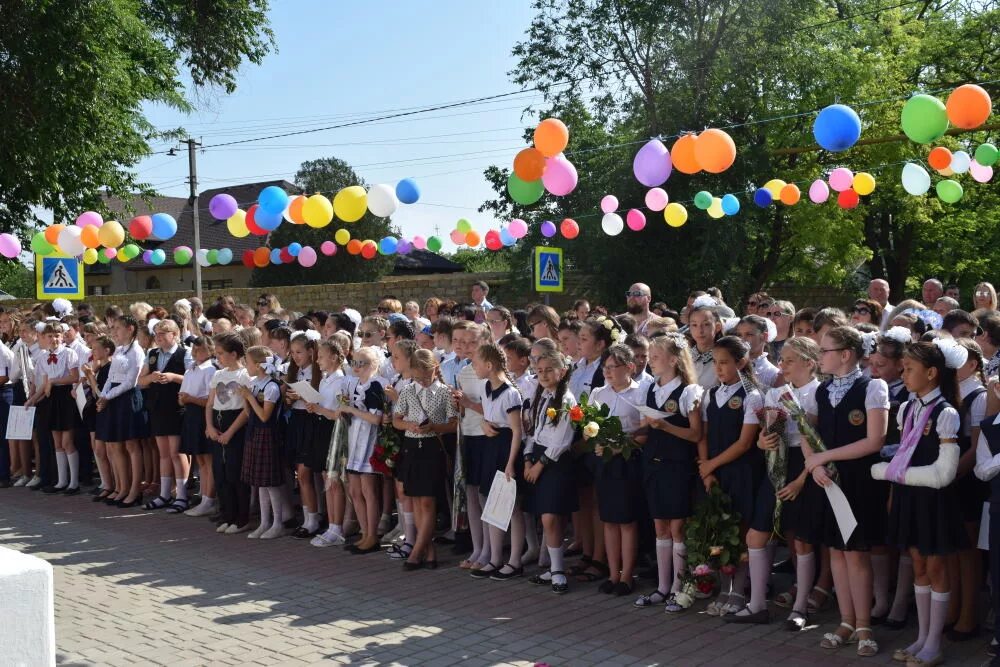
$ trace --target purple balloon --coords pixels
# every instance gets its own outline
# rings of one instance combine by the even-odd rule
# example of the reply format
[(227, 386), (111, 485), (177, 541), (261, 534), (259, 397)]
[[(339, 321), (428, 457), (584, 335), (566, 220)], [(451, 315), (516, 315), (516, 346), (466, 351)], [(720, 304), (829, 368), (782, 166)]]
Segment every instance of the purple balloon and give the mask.
[(540, 225), (540, 230), (543, 236), (547, 238), (551, 238), (557, 233), (557, 229), (554, 223), (550, 221), (545, 221)]
[(398, 243), (396, 250), (397, 254), (405, 255), (410, 253), (413, 249), (413, 245), (409, 241), (401, 239)]
[(142, 256), (142, 261), (146, 264), (151, 264), (152, 258), (152, 250), (147, 249), (143, 251)]
[(238, 206), (235, 198), (228, 194), (223, 193), (213, 196), (209, 204), (209, 209), (212, 216), (218, 220), (226, 220), (236, 213)]
[(639, 182), (648, 187), (658, 186), (667, 181), (672, 171), (672, 163), (669, 151), (663, 143), (656, 138), (646, 143), (637, 153), (634, 159), (633, 166), (634, 174)]

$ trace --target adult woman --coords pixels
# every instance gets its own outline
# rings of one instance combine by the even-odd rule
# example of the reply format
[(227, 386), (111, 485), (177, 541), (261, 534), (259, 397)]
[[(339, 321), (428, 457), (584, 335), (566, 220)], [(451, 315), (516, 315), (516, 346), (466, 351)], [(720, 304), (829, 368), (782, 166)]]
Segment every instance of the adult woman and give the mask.
[(998, 305), (997, 292), (993, 285), (988, 282), (981, 282), (976, 285), (973, 296), (974, 310), (983, 309), (998, 310)]
[(543, 338), (549, 338), (553, 340), (557, 340), (560, 320), (557, 312), (549, 306), (545, 305), (538, 305), (531, 309), (527, 315), (530, 336), (536, 340)]
[(879, 326), (881, 322), (883, 312), (883, 308), (878, 302), (868, 299), (857, 299), (851, 309), (850, 314), (851, 324), (868, 323)]
[(423, 308), (424, 315), (432, 324), (436, 322), (440, 315), (440, 309), (443, 303), (442, 299), (435, 297), (431, 297), (425, 300)]
[(767, 317), (775, 324), (776, 332), (776, 336), (774, 340), (771, 344), (772, 358), (779, 359), (781, 350), (786, 340), (794, 336), (793, 321), (796, 312), (794, 306), (791, 302), (783, 300), (777, 300), (768, 310)]
[(258, 298), (256, 303), (258, 316), (281, 310), (281, 306), (275, 294), (267, 293), (262, 293)]

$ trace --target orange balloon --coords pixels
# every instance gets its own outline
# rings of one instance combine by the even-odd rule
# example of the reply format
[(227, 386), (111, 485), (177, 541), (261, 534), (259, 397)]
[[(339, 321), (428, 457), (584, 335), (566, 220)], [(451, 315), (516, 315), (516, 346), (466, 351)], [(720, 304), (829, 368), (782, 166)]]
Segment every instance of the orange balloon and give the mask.
[(88, 225), (83, 227), (81, 233), (81, 241), (86, 248), (96, 248), (100, 246), (100, 243), (98, 231), (98, 226)]
[(303, 196), (295, 196), (289, 204), (288, 212), (288, 216), (294, 224), (305, 224), (305, 220), (303, 216), (303, 206), (307, 198)]
[[(545, 157), (554, 157), (563, 151), (568, 144), (569, 136), (569, 130), (561, 120), (553, 118), (547, 118), (539, 123), (534, 132), (534, 146)], [(534, 179), (524, 179), (527, 180), (537, 180), (540, 175)]]
[(53, 224), (44, 230), (44, 235), (46, 240), (52, 245), (57, 245), (58, 236), (65, 226), (61, 224)]
[(360, 240), (356, 239), (352, 239), (347, 243), (346, 248), (350, 255), (357, 255), (361, 253), (362, 248), (362, 244)]
[(700, 167), (708, 173), (720, 173), (725, 171), (734, 163), (736, 155), (736, 147), (732, 138), (724, 131), (717, 129), (709, 129), (698, 135), (694, 148), (695, 157)]
[(930, 166), (936, 170), (944, 169), (950, 166), (952, 159), (952, 152), (946, 147), (939, 146), (931, 150), (927, 159)]
[(991, 98), (987, 91), (975, 84), (965, 84), (957, 88), (950, 94), (946, 103), (946, 110), (949, 121), (957, 127), (964, 129), (972, 129), (980, 126), (989, 118), (992, 107)]
[(262, 246), (255, 249), (254, 252), (254, 262), (257, 267), (266, 267), (270, 262), (270, 249)]
[(801, 194), (800, 189), (794, 184), (786, 184), (780, 191), (780, 201), (786, 205), (794, 205), (800, 200)]
[(479, 233), (473, 230), (467, 233), (465, 239), (466, 244), (471, 248), (477, 247), (480, 243), (481, 239)]
[(675, 143), (671, 150), (671, 158), (673, 167), (683, 174), (695, 174), (701, 171), (701, 167), (696, 157), (695, 149), (697, 144), (698, 137), (694, 134), (687, 134), (681, 136)]
[(533, 148), (526, 148), (518, 152), (515, 157), (513, 165), (514, 173), (522, 180), (526, 182), (536, 181), (541, 178), (545, 167), (545, 157), (540, 150)]

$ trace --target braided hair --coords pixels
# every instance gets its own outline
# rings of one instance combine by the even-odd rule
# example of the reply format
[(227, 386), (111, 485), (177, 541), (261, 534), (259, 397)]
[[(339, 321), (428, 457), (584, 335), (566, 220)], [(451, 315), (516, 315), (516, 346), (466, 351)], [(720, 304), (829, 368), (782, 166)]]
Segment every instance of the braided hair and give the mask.
[[(572, 364), (567, 362), (567, 358), (554, 348), (550, 348), (546, 346), (542, 350), (537, 359), (536, 364), (541, 361), (549, 361), (554, 365), (566, 371), (559, 382), (553, 397), (552, 406), (556, 407), (557, 413), (550, 423), (555, 427), (563, 415), (559, 409), (562, 405), (572, 372)], [(540, 383), (536, 387), (531, 405), (532, 409), (530, 421), (524, 431), (530, 436), (535, 435), (535, 429), (541, 409), (541, 397), (544, 390)]]
[(479, 347), (477, 353), (483, 361), (492, 364), (495, 368), (499, 368), (501, 373), (507, 382), (516, 389), (516, 385), (507, 367), (507, 363), (506, 356), (502, 348), (495, 342), (483, 342)]

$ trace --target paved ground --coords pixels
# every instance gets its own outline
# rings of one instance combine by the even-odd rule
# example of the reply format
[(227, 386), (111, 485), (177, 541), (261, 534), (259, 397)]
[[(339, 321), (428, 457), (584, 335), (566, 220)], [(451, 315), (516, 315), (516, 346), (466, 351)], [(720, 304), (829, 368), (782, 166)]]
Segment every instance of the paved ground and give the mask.
[[(55, 566), (57, 647), (61, 664), (100, 665), (294, 665), (320, 663), (380, 665), (531, 665), (538, 662), (556, 665), (773, 665), (891, 664), (892, 649), (906, 644), (914, 630), (881, 633), (882, 654), (874, 659), (857, 659), (851, 646), (832, 653), (817, 647), (821, 635), (835, 624), (830, 612), (818, 619), (824, 624), (794, 635), (781, 632), (777, 623), (763, 627), (725, 625), (701, 612), (704, 602), (680, 617), (631, 607), (632, 600), (597, 594), (595, 585), (579, 586), (561, 598), (524, 580), (497, 582), (473, 580), (457, 569), (454, 555), (437, 570), (405, 573), (382, 555), (353, 556), (337, 548), (317, 549), (290, 538), (260, 543), (238, 536), (216, 536), (207, 520), (129, 510), (112, 510), (83, 498), (48, 497), (22, 489), (0, 490), (0, 544), (45, 558)], [(985, 665), (985, 640), (947, 647), (950, 664)]]

